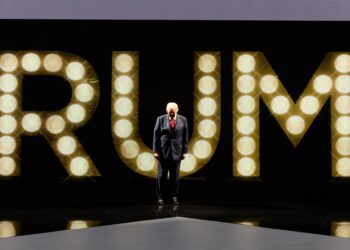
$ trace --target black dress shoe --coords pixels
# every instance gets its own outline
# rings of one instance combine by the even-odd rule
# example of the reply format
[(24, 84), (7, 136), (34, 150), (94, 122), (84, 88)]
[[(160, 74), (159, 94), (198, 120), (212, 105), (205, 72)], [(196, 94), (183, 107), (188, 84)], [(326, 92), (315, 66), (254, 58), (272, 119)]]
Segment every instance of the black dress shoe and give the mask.
[(162, 199), (158, 199), (157, 203), (159, 206), (163, 206), (164, 205), (164, 201)]
[(173, 204), (174, 206), (178, 206), (179, 205), (179, 201), (178, 201), (177, 197), (173, 197)]

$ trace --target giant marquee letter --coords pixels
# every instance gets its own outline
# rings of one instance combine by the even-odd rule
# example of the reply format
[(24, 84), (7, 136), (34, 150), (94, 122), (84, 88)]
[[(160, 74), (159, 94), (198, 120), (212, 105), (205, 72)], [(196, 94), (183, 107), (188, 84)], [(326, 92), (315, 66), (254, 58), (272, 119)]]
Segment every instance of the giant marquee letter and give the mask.
[[(98, 79), (93, 69), (88, 62), (75, 55), (61, 52), (34, 52), (12, 51), (12, 52), (0, 52), (0, 176), (10, 176), (19, 175), (20, 169), (20, 139), (22, 134), (31, 135), (42, 135), (48, 140), (54, 151), (68, 172), (72, 176), (96, 176), (100, 174), (72, 131), (77, 128), (82, 126), (88, 121), (96, 107), (98, 102), (99, 90)], [(70, 103), (64, 109), (54, 112), (43, 112), (39, 111), (33, 112), (23, 112), (21, 108), (22, 92), (22, 78), (26, 75), (52, 75), (59, 76), (67, 80), (72, 87), (73, 93)]]
[(350, 177), (350, 73), (350, 53), (328, 53), (302, 94), (295, 104), (291, 98), (264, 56), (261, 52), (238, 52), (233, 54), (234, 69), (233, 82), (233, 110), (234, 114), (233, 139), (234, 176), (259, 176), (259, 96), (264, 101), (292, 143), (296, 147), (328, 98), (331, 97), (332, 164), (332, 175), (336, 177)]
[[(112, 90), (112, 126), (114, 141), (117, 153), (125, 164), (134, 171), (146, 176), (156, 177), (156, 161), (152, 154), (152, 150), (145, 145), (139, 135), (138, 130), (138, 63), (138, 52), (125, 52), (119, 51), (113, 53), (112, 64), (112, 81), (113, 85)], [(194, 67), (195, 71), (194, 106), (194, 120), (193, 133), (189, 143), (189, 148), (188, 153), (185, 158), (181, 163), (181, 176), (192, 174), (197, 171), (205, 165), (210, 159), (215, 151), (218, 143), (221, 123), (220, 120), (221, 107), (220, 94), (220, 53), (216, 52), (197, 52), (195, 55), (195, 63)]]

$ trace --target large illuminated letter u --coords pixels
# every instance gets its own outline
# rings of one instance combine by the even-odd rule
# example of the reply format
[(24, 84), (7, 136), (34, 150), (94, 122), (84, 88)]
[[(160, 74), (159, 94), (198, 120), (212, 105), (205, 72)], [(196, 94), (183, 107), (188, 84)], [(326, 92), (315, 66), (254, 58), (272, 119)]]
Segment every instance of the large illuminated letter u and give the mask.
[[(152, 177), (156, 177), (156, 159), (153, 157), (152, 150), (143, 143), (138, 131), (138, 63), (138, 52), (117, 51), (113, 52), (112, 63), (112, 126), (114, 142), (117, 152), (124, 163), (134, 171), (143, 175)], [(202, 168), (211, 158), (217, 146), (220, 133), (221, 100), (220, 79), (220, 53), (216, 52), (195, 52), (194, 69), (194, 109), (193, 132), (190, 140), (188, 153), (185, 158), (181, 163), (181, 176), (192, 174)]]

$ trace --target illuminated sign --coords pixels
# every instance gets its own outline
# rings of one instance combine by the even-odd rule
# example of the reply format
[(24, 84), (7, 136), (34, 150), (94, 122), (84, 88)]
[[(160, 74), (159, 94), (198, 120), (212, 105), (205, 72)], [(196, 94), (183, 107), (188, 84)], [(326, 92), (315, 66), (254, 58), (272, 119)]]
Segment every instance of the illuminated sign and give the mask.
[[(87, 61), (77, 56), (63, 52), (46, 52), (2, 51), (0, 55), (0, 176), (14, 176), (20, 174), (20, 151), (21, 135), (41, 135), (46, 138), (70, 176), (100, 176), (99, 172), (73, 132), (75, 130), (88, 122), (97, 106), (99, 95), (99, 84), (95, 71)], [(332, 164), (332, 176), (350, 177), (350, 57), (347, 53), (328, 53), (298, 100), (294, 102), (264, 56), (262, 52), (234, 52), (233, 57), (233, 152), (234, 176), (249, 177), (260, 175), (259, 152), (259, 97), (264, 101), (292, 143), (296, 147), (329, 97), (331, 98)], [(156, 162), (151, 150), (143, 142), (138, 131), (138, 97), (139, 85), (138, 72), (139, 66), (138, 53), (130, 51), (114, 51), (112, 55), (112, 67), (111, 126), (115, 148), (122, 161), (132, 170), (143, 175), (152, 177), (156, 177)], [(181, 163), (181, 176), (188, 175), (199, 170), (210, 160), (218, 145), (221, 123), (221, 79), (220, 75), (221, 57), (220, 52), (194, 52), (194, 83), (193, 132), (190, 140), (188, 153)], [(26, 75), (53, 75), (62, 77), (69, 82), (73, 94), (70, 102), (64, 109), (54, 112), (29, 111), (23, 112), (21, 108), (22, 78)]]

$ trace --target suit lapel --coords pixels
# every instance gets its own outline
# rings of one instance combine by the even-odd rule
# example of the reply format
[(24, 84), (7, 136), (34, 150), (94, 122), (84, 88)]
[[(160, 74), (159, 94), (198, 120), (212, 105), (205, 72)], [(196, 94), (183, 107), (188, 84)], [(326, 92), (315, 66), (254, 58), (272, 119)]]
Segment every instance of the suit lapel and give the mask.
[(181, 122), (179, 116), (177, 115), (175, 126), (175, 133), (177, 131), (179, 126)]
[(165, 118), (166, 118), (166, 122), (165, 120), (166, 124), (166, 125), (169, 131), (170, 131), (170, 124), (169, 117), (167, 114)]

